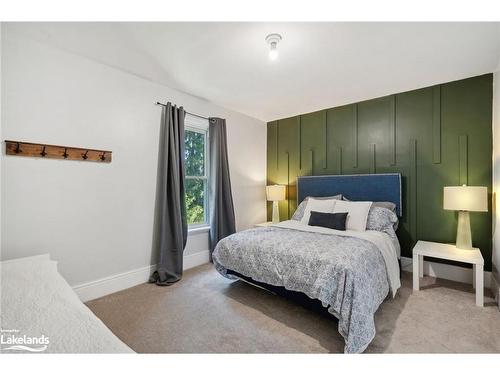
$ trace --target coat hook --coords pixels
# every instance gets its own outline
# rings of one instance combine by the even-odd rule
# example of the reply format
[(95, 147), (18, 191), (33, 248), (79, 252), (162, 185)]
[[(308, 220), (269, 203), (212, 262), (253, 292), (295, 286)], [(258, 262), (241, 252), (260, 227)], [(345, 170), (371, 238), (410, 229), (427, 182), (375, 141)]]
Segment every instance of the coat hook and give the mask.
[(68, 158), (67, 148), (65, 148), (64, 151), (63, 155), (62, 155), (64, 159)]
[(45, 145), (44, 145), (41, 153), (39, 154), (43, 157), (44, 157), (48, 154), (45, 152), (46, 147)]
[(87, 155), (89, 151), (90, 150), (86, 150), (86, 151), (82, 156), (82, 157), (85, 161), (88, 157)]
[(17, 154), (22, 152), (22, 150), (20, 148), (20, 144), (21, 143), (17, 142), (17, 146), (15, 150), (16, 155)]
[(101, 161), (105, 161), (105, 156), (106, 152), (104, 151), (100, 157)]

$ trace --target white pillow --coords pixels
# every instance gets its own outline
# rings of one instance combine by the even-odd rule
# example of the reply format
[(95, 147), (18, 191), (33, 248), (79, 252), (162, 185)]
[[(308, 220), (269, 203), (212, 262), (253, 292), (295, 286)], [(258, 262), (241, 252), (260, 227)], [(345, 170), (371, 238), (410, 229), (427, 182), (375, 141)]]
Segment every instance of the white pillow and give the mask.
[(311, 211), (324, 212), (332, 213), (335, 205), (335, 202), (339, 202), (339, 200), (333, 199), (319, 199), (309, 198), (307, 202), (301, 222), (306, 225), (308, 225), (309, 220), (311, 213)]
[(337, 201), (334, 207), (333, 213), (347, 212), (348, 214), (346, 221), (346, 230), (365, 231), (369, 211), (371, 206), (373, 202), (351, 201)]

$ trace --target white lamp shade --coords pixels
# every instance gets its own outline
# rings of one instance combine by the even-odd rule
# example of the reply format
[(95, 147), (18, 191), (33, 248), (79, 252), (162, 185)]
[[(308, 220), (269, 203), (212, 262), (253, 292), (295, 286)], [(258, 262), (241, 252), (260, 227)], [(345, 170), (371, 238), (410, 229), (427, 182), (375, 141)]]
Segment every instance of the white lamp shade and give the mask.
[(268, 202), (269, 201), (280, 201), (285, 200), (286, 189), (286, 185), (271, 185), (266, 187), (266, 193)]
[(444, 187), (443, 204), (443, 208), (447, 210), (468, 211), (479, 211), (488, 212), (487, 187), (475, 186), (463, 186), (450, 186)]

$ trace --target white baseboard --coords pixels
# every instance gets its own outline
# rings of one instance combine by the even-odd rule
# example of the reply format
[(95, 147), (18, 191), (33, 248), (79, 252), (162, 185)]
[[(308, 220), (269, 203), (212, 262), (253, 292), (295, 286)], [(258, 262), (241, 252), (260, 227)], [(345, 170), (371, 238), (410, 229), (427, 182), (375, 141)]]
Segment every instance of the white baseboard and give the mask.
[[(152, 265), (113, 275), (107, 277), (73, 286), (73, 289), (83, 303), (84, 302), (126, 289), (143, 283), (147, 282), (151, 274), (154, 270), (156, 266)], [(209, 250), (204, 251), (184, 256), (184, 265), (183, 269), (185, 270), (207, 263), (209, 260)]]
[(126, 289), (142, 283), (146, 282), (154, 269), (154, 266), (146, 266), (137, 269), (103, 278), (74, 286), (73, 289), (82, 301), (84, 302)]
[(184, 256), (183, 263), (183, 269), (185, 270), (196, 267), (203, 264), (208, 263), (210, 259), (210, 254), (209, 250), (205, 250), (207, 251), (198, 252)]
[[(472, 269), (441, 263), (431, 262), (424, 259), (424, 274), (435, 277), (459, 282), (472, 284), (473, 274)], [(412, 272), (412, 258), (401, 257), (402, 266), (403, 270)], [(493, 280), (492, 273), (488, 271), (484, 271), (484, 283), (485, 287), (493, 286), (492, 281)]]

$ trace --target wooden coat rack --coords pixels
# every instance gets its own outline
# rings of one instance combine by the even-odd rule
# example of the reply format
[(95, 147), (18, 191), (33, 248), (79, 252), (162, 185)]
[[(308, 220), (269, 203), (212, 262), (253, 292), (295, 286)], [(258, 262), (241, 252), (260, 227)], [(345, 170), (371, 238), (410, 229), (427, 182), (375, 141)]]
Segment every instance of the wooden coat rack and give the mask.
[(5, 140), (6, 146), (6, 154), (8, 155), (34, 157), (71, 160), (101, 162), (110, 163), (112, 160), (112, 152), (107, 150), (102, 150), (64, 146), (44, 144), (17, 141)]

